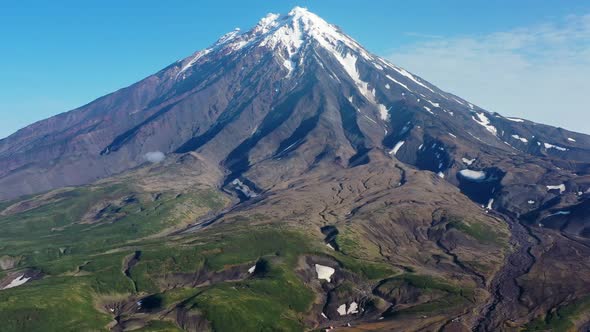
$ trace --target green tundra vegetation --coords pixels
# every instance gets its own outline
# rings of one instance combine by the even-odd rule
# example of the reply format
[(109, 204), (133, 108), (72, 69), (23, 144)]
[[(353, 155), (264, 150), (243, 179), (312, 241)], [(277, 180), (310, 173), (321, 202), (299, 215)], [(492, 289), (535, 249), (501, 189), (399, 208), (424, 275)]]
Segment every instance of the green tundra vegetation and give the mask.
[[(303, 255), (330, 256), (341, 264), (342, 268), (369, 280), (391, 277), (399, 272), (382, 263), (367, 261), (328, 249), (322, 242), (312, 239), (306, 231), (275, 222), (248, 228), (249, 218), (242, 218), (243, 225), (220, 226), (188, 234), (162, 233), (185, 223), (197, 210), (201, 214), (221, 210), (228, 199), (215, 190), (197, 190), (182, 193), (166, 192), (155, 195), (142, 192), (130, 185), (120, 184), (63, 189), (58, 193), (19, 204), (3, 204), (5, 211), (0, 218), (0, 257), (18, 258), (18, 265), (12, 271), (34, 269), (44, 276), (23, 286), (0, 291), (0, 318), (2, 331), (57, 331), (80, 330), (94, 331), (107, 330), (114, 320), (114, 314), (105, 309), (114, 303), (126, 303), (141, 298), (150, 302), (150, 310), (161, 312), (179, 310), (204, 317), (212, 329), (218, 331), (299, 331), (303, 329), (303, 315), (311, 309), (315, 295), (296, 273), (298, 259)], [(237, 280), (221, 280), (217, 282), (194, 282), (199, 274), (222, 274), (232, 267), (256, 265), (257, 275)], [(141, 317), (146, 321), (138, 331), (176, 331), (182, 329), (171, 319), (152, 316), (147, 312)], [(133, 264), (128, 264), (134, 256), (140, 256)], [(119, 319), (128, 314), (121, 312)], [(352, 238), (347, 244), (354, 246)]]

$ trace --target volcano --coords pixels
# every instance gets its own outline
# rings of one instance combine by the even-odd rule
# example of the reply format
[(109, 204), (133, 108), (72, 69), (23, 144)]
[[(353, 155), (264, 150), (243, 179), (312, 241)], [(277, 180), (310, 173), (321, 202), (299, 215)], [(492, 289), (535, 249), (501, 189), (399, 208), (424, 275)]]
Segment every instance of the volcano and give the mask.
[[(126, 252), (123, 275), (134, 284), (127, 298), (98, 297), (106, 315), (116, 314), (115, 330), (128, 330), (137, 325), (145, 327), (163, 316), (183, 330), (258, 330), (263, 327), (272, 330), (358, 326), (366, 330), (482, 331), (561, 324), (581, 329), (588, 326), (587, 310), (590, 297), (590, 204), (590, 136), (485, 110), (367, 51), (343, 31), (304, 8), (297, 7), (285, 15), (269, 14), (248, 31), (232, 30), (212, 45), (134, 84), (81, 107), (26, 127), (0, 141), (0, 224), (11, 229), (3, 239), (8, 277), (4, 283), (23, 267), (49, 280), (63, 274), (48, 268), (57, 262), (33, 259), (39, 250), (58, 250), (52, 242), (22, 248), (15, 242), (29, 226), (37, 236), (55, 236), (63, 255), (87, 255), (98, 252)], [(236, 327), (220, 322), (218, 314), (230, 315), (230, 308), (214, 301), (228, 296), (229, 285), (235, 288), (246, 316), (235, 315)], [(187, 266), (176, 266), (179, 253), (198, 241), (196, 255), (204, 261)], [(126, 223), (140, 229), (120, 241), (132, 243), (120, 248), (108, 237)], [(181, 288), (204, 291), (170, 307), (164, 307), (169, 295)], [(105, 240), (91, 250), (73, 239), (81, 232), (103, 230), (94, 237)], [(167, 262), (161, 247), (130, 248), (157, 239), (177, 250)], [(274, 278), (293, 297), (285, 300), (263, 281)], [(151, 218), (167, 221), (144, 230), (137, 223)], [(257, 316), (256, 305), (282, 319)], [(107, 282), (97, 293), (115, 292), (116, 286)], [(18, 292), (41, 282), (33, 280), (10, 291)], [(158, 218), (146, 214), (171, 204)], [(142, 299), (152, 306), (148, 309), (136, 308)], [(236, 242), (246, 258), (231, 250)], [(555, 312), (575, 312), (562, 320)], [(70, 205), (62, 219), (54, 214)], [(578, 271), (575, 281), (570, 278), (571, 269)], [(167, 265), (166, 271), (147, 268)], [(264, 241), (250, 251), (251, 242)], [(291, 290), (296, 279), (301, 289)], [(49, 210), (49, 217), (37, 214)]]

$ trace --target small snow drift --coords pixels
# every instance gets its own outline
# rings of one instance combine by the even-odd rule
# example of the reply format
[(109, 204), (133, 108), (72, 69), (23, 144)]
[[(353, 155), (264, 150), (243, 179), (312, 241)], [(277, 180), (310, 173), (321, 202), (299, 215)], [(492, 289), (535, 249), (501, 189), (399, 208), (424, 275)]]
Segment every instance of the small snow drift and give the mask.
[(315, 269), (318, 276), (318, 279), (323, 280), (327, 280), (325, 281), (331, 282), (331, 278), (334, 273), (335, 273), (335, 269), (331, 267), (325, 266), (319, 264), (315, 264)]
[(561, 184), (557, 185), (547, 185), (546, 187), (548, 191), (553, 190), (559, 190), (559, 192), (561, 195), (564, 191), (565, 193), (566, 188), (565, 184)]
[(338, 312), (340, 316), (343, 316), (347, 314), (346, 308), (346, 304), (344, 304), (340, 305), (337, 309), (337, 313)]
[(165, 158), (165, 154), (159, 151), (155, 151), (153, 152), (148, 152), (144, 155), (144, 159), (149, 162), (152, 163), (157, 163), (162, 162)]
[(349, 307), (347, 311), (347, 313), (348, 315), (353, 314), (355, 314), (359, 312), (358, 309), (358, 304), (356, 302), (352, 302)]
[(547, 149), (555, 149), (561, 151), (568, 151), (568, 149), (560, 146), (555, 145), (548, 143), (543, 143), (544, 147)]
[(238, 191), (242, 194), (247, 198), (254, 198), (258, 196), (251, 188), (240, 180), (238, 179), (234, 179), (231, 183), (237, 191)]
[(512, 134), (514, 135), (511, 135), (511, 137), (524, 143), (528, 143), (528, 139), (524, 137), (522, 137), (516, 134)]
[(571, 211), (558, 211), (556, 212), (555, 212), (547, 216), (547, 218), (550, 217), (561, 215), (570, 215), (571, 213)]
[(400, 148), (404, 145), (405, 141), (399, 141), (389, 153), (389, 154), (394, 155), (396, 155)]
[(486, 173), (482, 171), (478, 171), (466, 169), (459, 171), (459, 173), (463, 178), (474, 181), (483, 181), (486, 177)]
[(347, 310), (347, 305), (345, 304), (341, 304), (337, 309), (338, 314), (341, 316), (350, 315), (359, 313), (359, 308), (357, 303), (353, 301), (354, 302), (351, 302)]
[(3, 289), (8, 289), (20, 286), (24, 284), (30, 280), (32, 278), (28, 277), (25, 277), (24, 273), (23, 275), (21, 275), (12, 280), (9, 284), (2, 288)]
[(457, 178), (459, 181), (459, 189), (474, 201), (482, 205), (491, 209), (490, 200), (495, 197), (497, 193), (501, 191), (501, 181), (505, 174), (502, 170), (494, 167), (483, 170), (477, 170), (463, 169), (457, 173)]
[(463, 163), (469, 166), (473, 164), (474, 163), (476, 159), (474, 158), (475, 159), (470, 159), (463, 157), (462, 160)]
[(487, 117), (484, 112), (479, 112), (481, 113), (476, 113), (477, 119), (476, 118), (472, 116), (472, 119), (477, 123), (482, 126), (488, 131), (494, 135), (497, 135), (497, 130), (493, 125), (492, 126), (490, 121)]
[(490, 198), (486, 207), (487, 210), (491, 210), (493, 207), (494, 199), (492, 198)]
[(515, 118), (507, 117), (505, 118), (510, 121), (515, 122), (521, 123), (525, 121), (524, 120), (519, 118)]

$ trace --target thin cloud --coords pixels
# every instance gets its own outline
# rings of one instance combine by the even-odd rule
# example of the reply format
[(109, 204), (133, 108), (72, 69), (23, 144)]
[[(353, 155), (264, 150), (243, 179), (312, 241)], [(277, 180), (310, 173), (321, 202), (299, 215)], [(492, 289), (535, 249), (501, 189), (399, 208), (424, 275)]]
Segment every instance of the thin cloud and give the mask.
[(144, 157), (148, 162), (153, 163), (158, 163), (164, 160), (165, 158), (165, 154), (159, 151), (155, 151), (153, 152), (147, 152), (144, 156)]
[(423, 41), (401, 47), (390, 52), (387, 58), (393, 62), (421, 76), (442, 88), (463, 97), (484, 108), (507, 115), (519, 116), (569, 129), (590, 133), (590, 123), (584, 120), (590, 110), (590, 103), (586, 97), (590, 88), (590, 15), (568, 16), (557, 22), (544, 23), (539, 25), (483, 35), (474, 35), (440, 39), (427, 38)]
[(415, 37), (427, 39), (440, 39), (444, 38), (444, 36), (431, 34), (427, 34), (416, 32), (405, 32), (404, 35), (412, 37)]

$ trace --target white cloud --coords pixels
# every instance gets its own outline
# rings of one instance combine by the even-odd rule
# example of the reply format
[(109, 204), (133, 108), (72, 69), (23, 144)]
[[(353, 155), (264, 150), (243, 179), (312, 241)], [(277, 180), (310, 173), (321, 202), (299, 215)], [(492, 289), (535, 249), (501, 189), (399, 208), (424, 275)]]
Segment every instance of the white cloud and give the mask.
[(144, 155), (144, 158), (149, 162), (153, 163), (157, 163), (163, 161), (165, 158), (165, 154), (159, 151), (154, 151), (156, 152), (149, 152)]
[(448, 38), (440, 37), (430, 37), (422, 41), (393, 50), (387, 57), (392, 62), (428, 80), (442, 89), (456, 94), (486, 109), (508, 115), (523, 117), (535, 121), (563, 127), (568, 129), (590, 133), (590, 122), (586, 120), (590, 112), (590, 15), (568, 16), (557, 22), (543, 24), (484, 35), (474, 35)]

